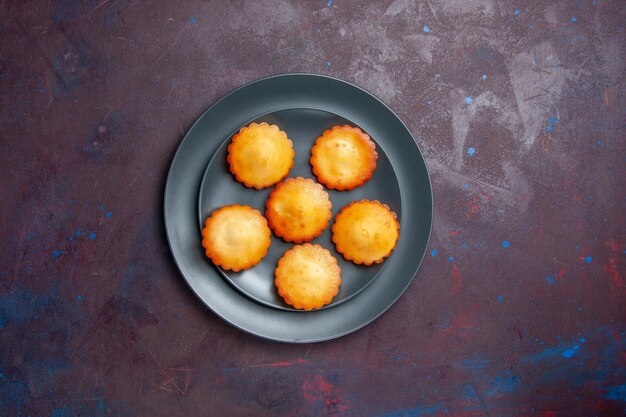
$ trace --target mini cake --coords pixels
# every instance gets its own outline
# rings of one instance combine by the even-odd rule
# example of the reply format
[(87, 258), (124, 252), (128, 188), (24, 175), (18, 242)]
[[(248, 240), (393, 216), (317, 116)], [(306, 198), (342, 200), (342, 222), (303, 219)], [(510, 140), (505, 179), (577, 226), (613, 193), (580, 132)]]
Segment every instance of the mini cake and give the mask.
[(387, 206), (377, 201), (362, 200), (358, 202), (354, 202), (343, 208), (336, 217), (332, 230), (332, 238), (338, 252), (342, 253), (345, 259), (355, 263), (369, 265), (382, 262), (385, 257), (389, 256), (396, 246), (399, 235), (399, 224), (395, 213)]
[(230, 166), (230, 171), (234, 174), (237, 181), (242, 182), (245, 186), (258, 189), (269, 187), (281, 181), (289, 172), (293, 165), (295, 153), (292, 142), (288, 138), (285, 132), (281, 131), (276, 125), (270, 125), (264, 122), (259, 124), (253, 123), (246, 127), (241, 128), (239, 132), (233, 136), (232, 141), (228, 148), (228, 155), (227, 160)]
[(206, 221), (202, 233), (202, 245), (206, 251), (206, 255), (217, 265), (226, 270), (238, 271), (248, 269), (259, 263), (266, 254), (271, 244), (271, 233), (266, 220), (259, 211), (248, 206), (232, 205), (215, 210)]
[(351, 190), (362, 185), (371, 178), (376, 167), (377, 154), (375, 145), (368, 135), (356, 127), (346, 125), (342, 126), (335, 126), (331, 129), (324, 132), (322, 136), (317, 139), (315, 144), (312, 148), (310, 162), (312, 166), (312, 170), (319, 182), (331, 189), (342, 190)]
[(281, 183), (272, 191), (266, 204), (266, 215), (270, 227), (276, 235), (287, 241), (299, 243), (304, 241), (308, 241), (320, 235), (327, 226), (332, 215), (331, 210), (332, 205), (328, 194), (321, 185), (312, 180), (299, 177), (294, 179), (290, 178)]
[(336, 260), (329, 251), (316, 244), (295, 245), (285, 252), (278, 262), (275, 272), (275, 284), (279, 294), (286, 303), (297, 309), (309, 310), (319, 308), (331, 302), (333, 297), (338, 293), (341, 282), (341, 270)]

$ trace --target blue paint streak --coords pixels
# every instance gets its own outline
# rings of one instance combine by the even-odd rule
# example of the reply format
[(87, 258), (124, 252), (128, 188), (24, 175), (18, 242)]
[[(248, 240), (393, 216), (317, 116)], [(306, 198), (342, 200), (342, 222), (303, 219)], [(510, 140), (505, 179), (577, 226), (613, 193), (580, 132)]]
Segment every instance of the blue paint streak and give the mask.
[(72, 412), (71, 408), (67, 407), (60, 407), (53, 410), (50, 416), (53, 417), (70, 417), (72, 416)]
[(586, 264), (587, 263), (591, 263), (593, 259), (592, 258), (591, 256), (587, 256), (585, 259)]
[(106, 212), (105, 217), (109, 218), (112, 217), (113, 213), (109, 211), (110, 212)]
[(378, 417), (415, 417), (424, 415), (434, 413), (442, 409), (442, 407), (438, 405), (434, 405), (430, 406), (418, 406), (408, 409), (397, 410), (384, 414)]
[(463, 387), (462, 397), (464, 400), (468, 400), (477, 399), (479, 398), (478, 394), (475, 389), (472, 385), (467, 385)]
[(505, 241), (502, 242), (502, 247), (507, 248), (508, 248), (510, 244), (509, 243), (509, 242), (505, 240)]
[(438, 252), (437, 249), (433, 249), (431, 253), (431, 256), (435, 257), (436, 256)]
[(581, 343), (585, 343), (586, 341), (586, 339), (584, 338), (580, 338), (579, 342)]
[(448, 259), (449, 262), (454, 262), (454, 257), (450, 256)]
[(423, 28), (423, 32), (428, 33), (432, 30), (431, 29), (428, 25), (424, 25)]
[(474, 155), (476, 151), (474, 147), (469, 147), (467, 151), (467, 153), (469, 156), (473, 156)]
[(489, 360), (486, 359), (482, 357), (477, 357), (473, 358), (463, 359), (459, 361), (460, 365), (466, 368), (475, 369), (480, 369), (487, 368), (489, 364)]
[(548, 120), (548, 125), (546, 129), (547, 134), (548, 133), (552, 133), (553, 132), (555, 127), (558, 123), (558, 119), (559, 120), (557, 116), (553, 116), (555, 117), (550, 117)]
[(468, 105), (473, 103), (473, 98), (471, 96), (467, 96), (466, 98), (465, 96), (464, 103)]
[(503, 295), (498, 295), (498, 302), (503, 302)]
[(605, 399), (621, 401), (622, 402), (626, 402), (626, 384), (621, 385), (609, 387), (607, 391), (607, 393), (604, 397)]
[(572, 22), (576, 22), (577, 20), (577, 18), (576, 17), (572, 17), (571, 20)]
[(197, 23), (197, 19), (194, 17), (191, 18), (187, 21), (191, 24), (195, 24)]
[(555, 279), (553, 275), (552, 275), (547, 275), (546, 278), (547, 282), (552, 285), (553, 283), (554, 285)]
[(55, 257), (55, 258), (60, 256), (62, 253), (62, 251), (56, 250), (54, 250), (53, 253), (53, 257)]
[(519, 386), (521, 381), (520, 377), (516, 375), (512, 375), (510, 371), (506, 371), (499, 374), (493, 381), (493, 385), (491, 389), (484, 392), (485, 396), (497, 396), (508, 393), (512, 393), (516, 391)]
[(521, 14), (521, 10), (520, 9), (516, 9), (514, 12), (515, 15), (519, 15)]
[(93, 232), (90, 232), (89, 239), (92, 240), (96, 238), (97, 236), (97, 234)]
[(487, 80), (487, 75), (485, 74), (483, 74), (481, 78), (483, 81)]

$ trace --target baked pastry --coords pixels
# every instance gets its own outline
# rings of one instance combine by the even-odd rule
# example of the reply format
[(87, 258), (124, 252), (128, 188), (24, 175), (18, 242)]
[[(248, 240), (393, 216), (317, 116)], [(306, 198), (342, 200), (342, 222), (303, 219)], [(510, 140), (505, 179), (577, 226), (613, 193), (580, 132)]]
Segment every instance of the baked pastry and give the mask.
[(399, 235), (399, 225), (396, 214), (385, 205), (377, 201), (362, 200), (358, 202), (352, 202), (337, 214), (332, 230), (332, 238), (338, 252), (342, 253), (345, 259), (355, 263), (369, 265), (382, 262), (385, 257), (389, 256), (396, 246)]
[(314, 174), (320, 183), (331, 189), (342, 190), (351, 190), (362, 185), (371, 178), (375, 169), (378, 155), (375, 149), (375, 145), (368, 135), (356, 127), (346, 125), (342, 126), (335, 126), (331, 129), (324, 132), (317, 140), (311, 151), (310, 163)]
[(206, 251), (206, 255), (218, 266), (226, 270), (238, 271), (248, 269), (260, 262), (262, 258), (266, 255), (271, 244), (271, 233), (266, 220), (259, 211), (248, 206), (232, 205), (223, 207), (213, 212), (206, 221), (202, 233), (202, 245)]
[(297, 309), (309, 310), (319, 308), (331, 302), (333, 297), (338, 293), (341, 282), (341, 270), (336, 260), (328, 250), (317, 244), (313, 245), (308, 243), (301, 245), (296, 245), (285, 252), (278, 262), (275, 272), (275, 284), (279, 294), (286, 303)]
[(295, 153), (292, 142), (288, 139), (287, 135), (276, 126), (264, 122), (259, 124), (253, 123), (240, 129), (238, 133), (233, 136), (232, 141), (228, 148), (228, 155), (227, 160), (230, 166), (230, 171), (234, 174), (237, 181), (242, 182), (245, 186), (258, 189), (269, 187), (281, 181), (289, 172), (293, 165)]
[(321, 185), (312, 180), (299, 177), (294, 179), (290, 178), (279, 184), (271, 193), (266, 204), (266, 216), (270, 227), (276, 235), (287, 241), (299, 243), (304, 241), (308, 241), (320, 235), (327, 226), (332, 215), (331, 210), (332, 205), (328, 194)]

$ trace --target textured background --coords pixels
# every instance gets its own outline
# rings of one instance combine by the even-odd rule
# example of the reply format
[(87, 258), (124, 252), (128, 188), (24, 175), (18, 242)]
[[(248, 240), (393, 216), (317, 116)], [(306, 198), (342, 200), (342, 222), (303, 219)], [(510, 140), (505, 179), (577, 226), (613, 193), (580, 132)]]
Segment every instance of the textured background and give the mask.
[[(0, 1), (0, 237), (0, 416), (171, 416), (175, 415), (310, 416), (569, 416), (622, 415), (626, 407), (626, 318), (625, 258), (624, 33), (626, 10), (622, 1), (395, 0), (379, 1), (209, 1), (153, 2), (110, 0)], [(227, 325), (195, 299), (176, 270), (166, 243), (161, 209), (166, 170), (185, 131), (207, 107), (230, 90), (263, 76), (296, 71), (323, 73), (346, 79), (376, 94), (403, 119), (415, 135), (431, 170), (435, 196), (435, 223), (429, 252), (413, 284), (399, 301), (375, 323), (346, 337), (320, 344), (288, 345), (257, 339)]]

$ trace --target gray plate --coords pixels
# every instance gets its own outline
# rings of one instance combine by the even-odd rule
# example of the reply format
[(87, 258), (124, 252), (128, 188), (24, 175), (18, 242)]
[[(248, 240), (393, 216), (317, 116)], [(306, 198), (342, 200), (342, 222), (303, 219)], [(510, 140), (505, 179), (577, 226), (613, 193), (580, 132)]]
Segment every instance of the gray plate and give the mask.
[[(261, 190), (250, 189), (237, 182), (231, 173), (226, 159), (232, 134), (239, 130), (239, 127), (232, 132), (218, 149), (209, 163), (200, 187), (199, 200), (199, 220), (201, 229), (206, 218), (216, 209), (230, 204), (246, 204), (265, 213), (265, 204), (272, 188)], [(296, 153), (294, 165), (288, 177), (300, 177), (315, 179), (309, 163), (310, 151), (318, 136), (335, 125), (355, 124), (349, 120), (333, 113), (312, 109), (294, 108), (269, 113), (253, 120), (258, 123), (265, 122), (278, 125), (293, 142)], [(272, 243), (267, 255), (261, 263), (246, 271), (235, 272), (218, 269), (233, 286), (255, 300), (273, 307), (288, 310), (299, 311), (284, 303), (273, 283), (275, 269), (278, 259), (294, 245), (272, 235)], [(382, 147), (377, 143), (378, 160), (376, 169), (371, 179), (362, 186), (350, 191), (327, 190), (332, 204), (333, 218), (341, 209), (352, 201), (365, 199), (378, 200), (388, 205), (398, 215), (398, 219), (401, 223), (401, 197), (397, 178), (391, 163)], [(341, 271), (342, 283), (339, 292), (332, 302), (324, 308), (330, 308), (348, 300), (365, 288), (379, 275), (388, 261), (367, 267), (347, 261), (336, 251), (331, 239), (331, 223), (321, 236), (312, 241), (330, 250), (338, 261)]]
[[(209, 108), (195, 123), (184, 138), (173, 159), (166, 183), (164, 206), (166, 233), (177, 266), (192, 289), (208, 307), (225, 320), (243, 330), (261, 337), (286, 342), (312, 342), (332, 339), (352, 332), (375, 320), (395, 302), (409, 285), (418, 269), (427, 247), (432, 223), (432, 191), (425, 162), (409, 130), (391, 110), (371, 94), (351, 84), (330, 77), (308, 74), (286, 74), (259, 80), (233, 91)], [(318, 109), (327, 122), (333, 117), (346, 118), (370, 134), (384, 152), (397, 178), (381, 178), (399, 189), (400, 206), (393, 209), (402, 213), (400, 239), (394, 254), (381, 265), (376, 278), (370, 277), (370, 284), (352, 292), (350, 300), (329, 308), (303, 313), (280, 308), (271, 300), (253, 299), (250, 290), (236, 289), (206, 260), (200, 241), (198, 204), (211, 181), (233, 181), (232, 176), (222, 168), (205, 181), (205, 187), (200, 188), (207, 165), (215, 153), (237, 128), (263, 115), (280, 115), (289, 108), (296, 112), (305, 109)], [(206, 208), (200, 207), (200, 216), (206, 215), (217, 202), (208, 202)], [(334, 212), (341, 207), (335, 205)]]

